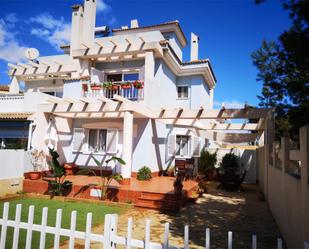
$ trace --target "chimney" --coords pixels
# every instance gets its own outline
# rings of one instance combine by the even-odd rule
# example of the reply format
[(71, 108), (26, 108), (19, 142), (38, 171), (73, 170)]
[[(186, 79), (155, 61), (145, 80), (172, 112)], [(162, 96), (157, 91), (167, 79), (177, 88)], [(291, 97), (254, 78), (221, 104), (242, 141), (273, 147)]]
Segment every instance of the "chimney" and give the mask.
[(87, 44), (92, 44), (94, 41), (95, 35), (95, 31), (96, 11), (96, 0), (85, 0), (84, 3), (84, 7), (83, 26), (83, 37), (82, 41)]
[(191, 33), (191, 47), (190, 60), (193, 61), (198, 60), (198, 52), (199, 44), (198, 46), (199, 42), (199, 37), (193, 33)]
[(17, 80), (16, 76), (13, 76), (13, 79), (12, 77), (11, 82), (9, 86), (9, 93), (12, 94), (19, 94), (20, 88), (18, 78)]
[(138, 28), (139, 27), (138, 20), (136, 19), (132, 20), (131, 21), (131, 28)]
[(82, 41), (83, 19), (83, 7), (80, 5), (75, 5), (73, 6), (72, 7), (72, 19), (71, 36), (70, 53), (72, 56), (72, 50), (77, 49), (79, 49)]

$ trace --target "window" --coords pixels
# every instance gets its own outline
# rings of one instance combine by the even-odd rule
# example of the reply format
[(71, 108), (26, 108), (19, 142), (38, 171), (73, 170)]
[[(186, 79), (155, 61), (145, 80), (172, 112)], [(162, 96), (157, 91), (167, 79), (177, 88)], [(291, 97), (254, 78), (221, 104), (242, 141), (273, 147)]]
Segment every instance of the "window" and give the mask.
[(61, 98), (63, 97), (63, 92), (61, 91), (43, 91), (43, 93), (53, 96)]
[(123, 76), (123, 80), (126, 81), (132, 81), (139, 80), (139, 74), (137, 73), (127, 73), (129, 74), (124, 74)]
[(188, 97), (188, 86), (178, 86), (177, 89), (177, 93), (178, 99), (187, 99)]
[(88, 150), (91, 152), (106, 152), (106, 144), (107, 130), (105, 129), (99, 129), (97, 130), (91, 129), (89, 130), (88, 145)]
[(190, 154), (190, 136), (182, 135), (177, 135), (176, 138), (176, 155), (179, 156), (189, 156)]
[(117, 82), (122, 81), (122, 74), (110, 74), (108, 75), (107, 76), (107, 81), (110, 82)]

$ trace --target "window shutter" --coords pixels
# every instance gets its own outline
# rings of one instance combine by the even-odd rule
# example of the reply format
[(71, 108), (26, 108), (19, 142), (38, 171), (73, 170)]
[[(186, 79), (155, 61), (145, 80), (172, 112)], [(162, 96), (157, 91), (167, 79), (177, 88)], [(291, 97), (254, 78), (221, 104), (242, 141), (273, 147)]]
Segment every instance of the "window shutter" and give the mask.
[(117, 153), (118, 139), (118, 130), (116, 129), (107, 129), (106, 144), (106, 152), (109, 153)]
[(168, 141), (167, 146), (168, 156), (175, 156), (176, 152), (176, 135), (169, 135), (168, 137)]
[(200, 138), (196, 136), (191, 136), (192, 153), (191, 152), (192, 156), (193, 157), (199, 157), (200, 155)]
[(73, 135), (73, 151), (82, 151), (83, 149), (85, 137), (84, 129), (82, 128), (74, 128)]

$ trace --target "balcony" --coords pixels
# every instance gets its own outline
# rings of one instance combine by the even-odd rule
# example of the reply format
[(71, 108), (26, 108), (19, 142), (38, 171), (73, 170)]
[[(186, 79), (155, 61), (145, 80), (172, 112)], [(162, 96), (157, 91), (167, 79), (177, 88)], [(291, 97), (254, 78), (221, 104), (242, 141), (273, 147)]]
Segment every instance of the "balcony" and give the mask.
[(90, 97), (95, 98), (100, 97), (113, 98), (113, 95), (116, 94), (128, 99), (133, 100), (143, 100), (144, 98), (144, 83), (140, 81), (128, 81), (124, 82), (112, 82), (114, 83), (109, 82), (93, 84), (88, 84), (86, 83), (82, 84), (83, 96), (86, 97)]
[(4, 95), (0, 95), (0, 112), (8, 112), (6, 113), (15, 112), (22, 112), (24, 108), (24, 95), (22, 94), (2, 94)]

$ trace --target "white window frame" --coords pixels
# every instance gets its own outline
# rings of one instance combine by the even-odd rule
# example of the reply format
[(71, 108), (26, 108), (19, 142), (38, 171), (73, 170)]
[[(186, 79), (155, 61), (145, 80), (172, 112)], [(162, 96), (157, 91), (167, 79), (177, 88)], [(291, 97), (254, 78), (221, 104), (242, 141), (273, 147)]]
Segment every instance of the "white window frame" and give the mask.
[[(175, 145), (175, 157), (178, 158), (191, 158), (191, 152), (192, 148), (190, 147), (192, 147), (191, 142), (192, 144), (191, 137), (190, 135), (186, 135), (176, 134)], [(181, 148), (181, 152), (180, 150), (179, 154), (176, 153), (178, 153), (177, 148), (177, 137), (181, 136), (179, 137), (181, 137), (182, 140), (182, 137), (186, 137), (188, 138), (187, 142), (188, 140), (186, 147), (187, 145), (187, 153), (188, 154), (184, 155)]]
[[(189, 85), (177, 85), (176, 92), (176, 99), (181, 100), (188, 100), (190, 96), (190, 89)], [(178, 94), (178, 88), (180, 87), (187, 87), (188, 91), (188, 96), (186, 97), (180, 97)]]
[[(119, 140), (119, 130), (116, 128), (87, 128), (86, 130), (87, 134), (86, 138), (86, 146), (87, 150), (82, 154), (91, 154), (100, 155), (111, 154), (115, 154), (119, 151), (117, 151)], [(90, 151), (89, 148), (89, 141), (90, 135), (89, 137), (90, 130), (97, 130), (95, 131), (102, 130), (106, 130), (106, 140), (105, 142), (106, 146), (105, 151)], [(116, 139), (116, 150), (114, 151), (109, 151), (107, 150), (108, 140), (107, 142), (108, 136), (108, 132), (111, 131), (116, 131), (116, 136), (115, 141)], [(99, 140), (98, 141), (99, 136), (99, 132), (97, 132), (97, 143)]]
[[(91, 153), (101, 154), (104, 153), (105, 155), (106, 151), (107, 139), (107, 134), (108, 130), (106, 129), (101, 129), (97, 128), (99, 129), (88, 129), (87, 144), (87, 151)], [(98, 147), (99, 141), (99, 132), (100, 130), (104, 130), (106, 131), (105, 144), (105, 149), (104, 151), (94, 150), (95, 151), (90, 150), (89, 145), (90, 147), (90, 131), (94, 131), (92, 130), (96, 131), (96, 148)]]
[[(127, 74), (137, 74), (139, 79), (140, 80), (141, 80), (140, 77), (140, 72), (141, 68), (128, 68), (130, 69), (115, 70), (112, 72), (105, 71), (104, 73), (106, 82), (107, 80), (108, 75), (113, 75), (120, 74), (122, 75), (121, 80), (122, 81), (124, 81), (124, 75)], [(129, 70), (127, 71), (123, 72), (125, 71), (122, 70)]]

